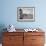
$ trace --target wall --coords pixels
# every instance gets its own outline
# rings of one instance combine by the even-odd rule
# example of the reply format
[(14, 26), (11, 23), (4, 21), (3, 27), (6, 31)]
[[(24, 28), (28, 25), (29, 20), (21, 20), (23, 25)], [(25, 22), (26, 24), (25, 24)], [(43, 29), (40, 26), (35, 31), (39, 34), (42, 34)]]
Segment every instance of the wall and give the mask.
[[(39, 25), (42, 27), (46, 28), (46, 20), (45, 22), (46, 18), (46, 4), (45, 6), (46, 2), (46, 1), (36, 0), (1, 0), (1, 11), (0, 20), (0, 24), (4, 24), (6, 26), (10, 24), (12, 24), (17, 28), (24, 28), (35, 27), (39, 27)], [(35, 7), (35, 22), (18, 22), (17, 19), (17, 7), (21, 7), (19, 6), (23, 7), (21, 6), (25, 6), (29, 7), (27, 6), (31, 7)]]
[[(46, 4), (45, 6), (46, 2), (46, 1), (36, 0), (1, 0), (1, 10), (0, 21), (0, 25), (1, 23), (4, 24), (6, 26), (10, 24), (12, 24), (17, 28), (24, 28), (35, 27), (39, 27), (40, 26), (46, 28), (46, 21), (43, 20), (46, 20)], [(18, 22), (17, 19), (17, 7), (22, 7), (22, 6), (26, 7), (24, 6), (29, 7), (35, 7), (35, 22)]]
[[(3, 28), (9, 26), (7, 25), (12, 24), (17, 28), (30, 28), (28, 27), (32, 28), (30, 27), (34, 28), (39, 27), (43, 29), (44, 29), (45, 33), (46, 31), (46, 7), (45, 3), (46, 5), (46, 0), (0, 0), (0, 26), (1, 28), (0, 29), (2, 29), (3, 26)], [(35, 22), (18, 22), (17, 19), (17, 7), (23, 7), (21, 6), (32, 7), (32, 6), (35, 7)], [(0, 30), (0, 31), (1, 31), (2, 30)]]

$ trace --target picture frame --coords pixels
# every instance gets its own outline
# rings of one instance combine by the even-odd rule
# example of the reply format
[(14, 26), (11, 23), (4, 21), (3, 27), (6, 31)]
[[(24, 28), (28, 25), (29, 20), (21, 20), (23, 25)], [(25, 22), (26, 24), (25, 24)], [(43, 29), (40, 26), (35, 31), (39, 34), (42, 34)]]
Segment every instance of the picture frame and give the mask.
[(34, 22), (35, 20), (35, 7), (17, 7), (17, 21), (22, 22)]

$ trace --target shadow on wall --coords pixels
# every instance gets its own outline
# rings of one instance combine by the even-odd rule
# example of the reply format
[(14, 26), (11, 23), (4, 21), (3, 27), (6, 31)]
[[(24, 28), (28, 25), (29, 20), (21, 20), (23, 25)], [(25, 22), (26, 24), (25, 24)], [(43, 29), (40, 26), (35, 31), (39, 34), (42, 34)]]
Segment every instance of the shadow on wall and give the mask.
[(0, 43), (2, 43), (2, 36), (4, 35), (1, 33), (6, 31), (2, 30), (6, 27), (5, 26), (4, 24), (0, 24)]

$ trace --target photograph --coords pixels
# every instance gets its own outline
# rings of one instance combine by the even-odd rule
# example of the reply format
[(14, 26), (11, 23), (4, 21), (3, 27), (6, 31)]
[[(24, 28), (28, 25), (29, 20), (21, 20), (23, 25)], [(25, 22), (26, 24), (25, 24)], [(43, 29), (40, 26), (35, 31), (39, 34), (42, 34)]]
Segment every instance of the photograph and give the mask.
[(30, 21), (28, 22), (35, 21), (35, 7), (18, 7), (17, 10), (17, 20), (20, 21), (26, 21), (24, 22), (28, 21), (26, 22)]

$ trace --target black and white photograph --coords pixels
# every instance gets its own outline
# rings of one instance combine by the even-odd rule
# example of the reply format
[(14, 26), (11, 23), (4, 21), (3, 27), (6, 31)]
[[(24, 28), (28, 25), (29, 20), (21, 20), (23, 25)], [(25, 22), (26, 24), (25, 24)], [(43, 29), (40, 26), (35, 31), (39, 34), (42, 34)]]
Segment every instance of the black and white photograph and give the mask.
[(35, 7), (18, 7), (17, 10), (17, 20), (20, 21), (27, 21), (28, 22), (29, 20), (29, 22), (34, 21), (35, 21)]

